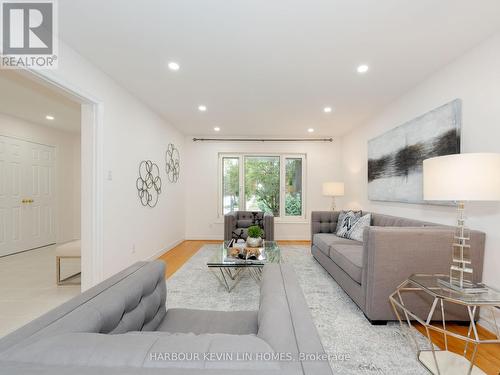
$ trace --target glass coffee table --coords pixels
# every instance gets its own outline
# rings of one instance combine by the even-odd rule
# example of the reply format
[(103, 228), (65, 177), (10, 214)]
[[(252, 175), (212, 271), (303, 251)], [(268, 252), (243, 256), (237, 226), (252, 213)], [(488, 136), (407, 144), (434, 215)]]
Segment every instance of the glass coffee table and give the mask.
[(254, 259), (240, 259), (229, 256), (230, 248), (227, 247), (229, 241), (225, 241), (217, 250), (212, 257), (207, 263), (209, 269), (221, 283), (229, 293), (231, 292), (241, 279), (246, 272), (258, 283), (260, 283), (263, 267), (269, 263), (281, 263), (282, 261), (280, 249), (276, 241), (264, 241), (262, 247), (259, 248), (260, 254), (258, 258)]

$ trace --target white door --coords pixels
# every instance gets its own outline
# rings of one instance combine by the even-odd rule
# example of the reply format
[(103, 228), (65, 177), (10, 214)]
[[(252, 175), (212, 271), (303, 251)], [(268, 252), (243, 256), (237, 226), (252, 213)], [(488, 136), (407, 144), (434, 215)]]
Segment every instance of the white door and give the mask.
[(0, 135), (0, 256), (27, 250), (55, 243), (55, 196), (54, 192), (55, 170), (55, 152), (54, 147), (38, 144)]

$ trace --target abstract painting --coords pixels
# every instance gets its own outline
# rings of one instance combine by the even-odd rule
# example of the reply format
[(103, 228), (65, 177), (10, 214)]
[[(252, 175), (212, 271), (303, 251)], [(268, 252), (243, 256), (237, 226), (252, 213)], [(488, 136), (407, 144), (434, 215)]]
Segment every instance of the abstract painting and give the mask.
[(368, 142), (368, 196), (369, 200), (414, 203), (426, 203), (423, 199), (423, 160), (433, 157), (460, 153), (461, 105), (461, 101), (457, 99), (397, 127)]

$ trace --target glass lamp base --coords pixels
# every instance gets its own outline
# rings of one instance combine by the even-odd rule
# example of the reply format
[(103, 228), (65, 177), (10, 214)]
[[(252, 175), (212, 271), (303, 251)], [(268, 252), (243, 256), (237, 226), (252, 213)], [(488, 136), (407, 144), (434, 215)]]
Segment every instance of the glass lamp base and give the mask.
[(488, 288), (484, 284), (480, 283), (473, 283), (469, 281), (463, 281), (463, 286), (460, 286), (460, 283), (456, 280), (451, 280), (448, 278), (438, 279), (439, 284), (442, 286), (457, 292), (467, 294), (483, 293), (488, 292)]

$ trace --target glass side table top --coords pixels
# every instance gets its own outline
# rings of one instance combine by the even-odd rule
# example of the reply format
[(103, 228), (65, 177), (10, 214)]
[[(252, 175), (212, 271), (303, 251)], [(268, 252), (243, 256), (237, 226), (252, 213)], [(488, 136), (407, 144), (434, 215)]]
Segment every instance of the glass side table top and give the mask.
[(207, 263), (207, 267), (261, 267), (268, 263), (281, 263), (281, 255), (279, 245), (274, 241), (263, 241), (263, 246), (258, 249), (261, 249), (261, 254), (258, 259), (247, 259), (249, 260), (233, 258), (229, 256), (229, 249), (227, 246), (228, 242), (224, 241), (219, 247), (212, 257)]
[(413, 274), (407, 279), (417, 286), (423, 289), (430, 294), (446, 300), (452, 300), (460, 304), (467, 305), (500, 305), (500, 291), (497, 290), (490, 287), (486, 287), (488, 291), (480, 293), (470, 293), (472, 294), (461, 293), (447, 288), (439, 283), (439, 280), (449, 281), (449, 275), (437, 275)]

